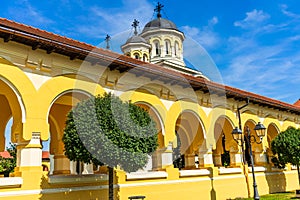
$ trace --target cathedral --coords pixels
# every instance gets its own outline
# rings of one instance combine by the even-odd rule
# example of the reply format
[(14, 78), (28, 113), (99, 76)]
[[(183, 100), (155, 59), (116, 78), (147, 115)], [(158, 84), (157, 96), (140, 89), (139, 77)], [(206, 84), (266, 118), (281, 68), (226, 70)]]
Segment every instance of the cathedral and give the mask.
[[(183, 43), (185, 36), (177, 27), (175, 23), (163, 17), (161, 13), (163, 6), (158, 3), (155, 10), (156, 17), (147, 23), (139, 34), (138, 30), (139, 22), (134, 20), (132, 26), (135, 33), (121, 45), (122, 54), (101, 48), (0, 17), (0, 152), (5, 152), (5, 132), (8, 122), (12, 120), (11, 131), (11, 142), (16, 144), (16, 165), (6, 178), (0, 170), (0, 199), (103, 199), (108, 199), (108, 171), (106, 167), (70, 160), (64, 154), (63, 136), (67, 114), (81, 101), (93, 96), (111, 92), (121, 98), (145, 109), (154, 120), (158, 131), (158, 148), (149, 158), (146, 166), (136, 172), (128, 173), (118, 167), (114, 168), (113, 180), (114, 190), (114, 199), (181, 200), (218, 200), (250, 197), (257, 192), (261, 195), (298, 189), (297, 166), (289, 165), (284, 169), (277, 168), (271, 161), (274, 156), (270, 148), (272, 140), (281, 132), (290, 127), (300, 128), (300, 111), (299, 102), (294, 105), (228, 86), (212, 81), (203, 73), (187, 66), (185, 62)], [(241, 134), (252, 136), (256, 142), (249, 146), (241, 144)], [(49, 149), (42, 149), (45, 143), (49, 143)], [(258, 184), (253, 188), (253, 181)]]

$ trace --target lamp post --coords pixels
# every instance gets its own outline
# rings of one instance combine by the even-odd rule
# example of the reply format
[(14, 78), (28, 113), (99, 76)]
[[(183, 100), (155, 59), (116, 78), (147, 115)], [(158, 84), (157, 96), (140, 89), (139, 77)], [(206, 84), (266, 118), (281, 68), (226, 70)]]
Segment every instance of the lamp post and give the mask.
[(262, 143), (262, 140), (265, 135), (265, 129), (264, 125), (259, 122), (258, 123), (254, 129), (256, 133), (259, 138), (259, 141), (257, 141), (255, 136), (251, 134), (250, 130), (248, 126), (247, 125), (246, 130), (244, 136), (242, 132), (237, 126), (232, 132), (232, 135), (235, 141), (242, 147), (243, 147), (245, 141), (248, 146), (249, 148), (250, 159), (252, 171), (253, 180), (254, 198), (255, 200), (259, 200), (260, 198), (258, 193), (254, 170), (254, 163), (253, 158), (252, 147), (251, 143), (254, 142), (258, 144)]

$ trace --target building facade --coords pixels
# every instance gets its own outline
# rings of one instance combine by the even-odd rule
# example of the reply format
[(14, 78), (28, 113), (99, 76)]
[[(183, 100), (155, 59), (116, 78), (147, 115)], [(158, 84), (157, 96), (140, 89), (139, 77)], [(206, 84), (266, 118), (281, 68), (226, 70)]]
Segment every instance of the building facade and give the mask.
[[(131, 196), (144, 195), (148, 200), (179, 199), (225, 199), (248, 196), (253, 194), (251, 170), (243, 161), (242, 148), (234, 141), (231, 132), (239, 123), (236, 111), (248, 101), (248, 106), (241, 110), (241, 127), (249, 127), (253, 136), (255, 124), (262, 123), (267, 129), (261, 144), (253, 144), (254, 166), (260, 194), (294, 190), (298, 188), (297, 171), (295, 167), (290, 165), (281, 171), (271, 164), (272, 153), (269, 145), (276, 135), (289, 127), (299, 128), (300, 120), (300, 107), (213, 82), (200, 72), (186, 67), (183, 58), (183, 45), (184, 35), (173, 22), (163, 18), (158, 10), (157, 18), (148, 23), (140, 34), (136, 33), (122, 45), (123, 55), (5, 19), (0, 18), (0, 128), (0, 152), (5, 150), (5, 130), (8, 120), (12, 118), (11, 139), (17, 146), (17, 166), (9, 178), (0, 177), (0, 199), (108, 199), (108, 177), (106, 168), (71, 161), (65, 157), (62, 139), (67, 113), (80, 101), (95, 95), (112, 92), (125, 101), (129, 101), (146, 109), (156, 122), (158, 130), (159, 147), (149, 159), (148, 165), (138, 172), (127, 173), (116, 167), (114, 176), (115, 198), (124, 200)], [(42, 141), (49, 141), (50, 162), (48, 171), (43, 171), (42, 162)]]

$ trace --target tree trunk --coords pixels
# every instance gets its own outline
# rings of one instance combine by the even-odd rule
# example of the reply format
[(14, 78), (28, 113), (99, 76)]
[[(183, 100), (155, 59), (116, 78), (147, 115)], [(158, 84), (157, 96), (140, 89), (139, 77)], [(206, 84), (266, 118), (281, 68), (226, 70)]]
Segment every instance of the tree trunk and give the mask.
[(114, 188), (114, 182), (113, 184), (114, 180), (113, 181), (114, 177), (114, 171), (112, 167), (108, 167), (109, 173), (109, 200), (114, 200), (114, 190), (113, 186)]

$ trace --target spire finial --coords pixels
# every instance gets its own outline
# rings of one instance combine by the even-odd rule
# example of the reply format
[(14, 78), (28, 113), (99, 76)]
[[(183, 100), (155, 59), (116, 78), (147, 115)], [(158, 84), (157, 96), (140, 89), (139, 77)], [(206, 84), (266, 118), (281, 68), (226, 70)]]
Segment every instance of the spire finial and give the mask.
[(154, 11), (157, 12), (157, 17), (160, 18), (161, 16), (161, 11), (164, 6), (163, 4), (162, 6), (162, 4), (158, 2), (156, 8), (155, 7)]
[(106, 45), (106, 49), (110, 49), (110, 41), (111, 37), (107, 34), (106, 38), (105, 39)]
[(139, 21), (135, 19), (134, 20), (132, 24), (132, 27), (134, 27), (134, 35), (137, 35), (138, 34), (137, 30), (138, 24), (139, 26)]

